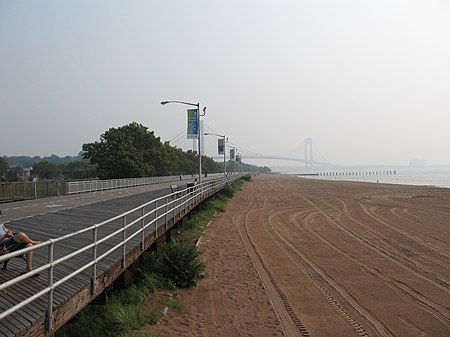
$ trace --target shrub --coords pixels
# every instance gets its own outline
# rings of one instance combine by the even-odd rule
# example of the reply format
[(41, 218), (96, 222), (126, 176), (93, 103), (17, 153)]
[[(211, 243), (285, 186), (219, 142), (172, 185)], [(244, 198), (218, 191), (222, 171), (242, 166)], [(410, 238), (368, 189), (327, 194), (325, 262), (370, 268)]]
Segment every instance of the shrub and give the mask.
[[(64, 336), (74, 336), (97, 337), (103, 337), (104, 335), (105, 327), (103, 318), (104, 314), (104, 306), (88, 306), (85, 310), (81, 311), (70, 324), (66, 325), (61, 331), (58, 331), (57, 335)], [(97, 319), (93, 319), (94, 316)]]
[(224, 195), (228, 198), (230, 198), (234, 195), (235, 191), (232, 185), (233, 184), (227, 183), (221, 192)]
[(141, 304), (144, 303), (147, 294), (144, 288), (144, 287), (134, 284), (130, 286), (130, 287), (123, 291), (119, 292), (113, 297), (115, 302), (119, 302), (125, 305), (137, 304)]
[[(123, 296), (117, 296), (112, 299), (112, 301), (105, 306), (104, 325), (110, 336), (121, 336), (128, 331), (138, 329), (145, 325), (156, 323), (159, 317), (159, 314), (153, 311), (147, 311), (145, 307), (144, 303), (123, 303)], [(124, 292), (128, 294), (128, 290)]]
[(196, 285), (200, 279), (204, 278), (203, 273), (206, 267), (205, 263), (199, 260), (201, 254), (197, 247), (177, 240), (174, 240), (161, 246), (156, 253), (156, 267), (159, 273), (174, 283), (176, 287), (184, 288), (188, 288)]
[(160, 275), (154, 272), (143, 272), (141, 278), (141, 283), (143, 288), (146, 289), (146, 294), (154, 293), (157, 289), (164, 288), (166, 287), (167, 281)]

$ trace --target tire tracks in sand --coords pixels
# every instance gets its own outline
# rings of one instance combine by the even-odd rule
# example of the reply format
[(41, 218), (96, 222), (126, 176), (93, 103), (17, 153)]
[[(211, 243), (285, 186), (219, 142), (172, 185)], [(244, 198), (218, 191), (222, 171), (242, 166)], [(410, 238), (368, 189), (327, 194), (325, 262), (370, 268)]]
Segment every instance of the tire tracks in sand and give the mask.
[[(419, 292), (413, 289), (403, 282), (382, 272), (377, 269), (372, 267), (348, 253), (338, 247), (319, 233), (314, 230), (313, 226), (310, 225), (311, 218), (320, 213), (318, 212), (307, 215), (303, 220), (296, 220), (296, 225), (299, 230), (304, 230), (328, 247), (330, 249), (357, 265), (371, 275), (378, 278), (383, 281), (394, 290), (401, 294), (406, 298), (419, 305), (426, 311), (430, 313), (447, 326), (450, 327), (450, 318), (448, 309), (434, 302), (427, 298)], [(302, 226), (298, 225), (301, 221)]]
[(255, 200), (251, 199), (247, 204), (244, 210), (236, 213), (231, 219), (238, 231), (247, 251), (258, 274), (263, 285), (267, 291), (275, 312), (278, 318), (286, 336), (293, 337), (299, 336), (302, 337), (310, 337), (310, 333), (299, 318), (297, 316), (291, 306), (287, 297), (275, 281), (271, 273), (264, 263), (257, 251), (252, 241), (247, 229), (248, 217), (251, 212), (258, 211)]
[[(265, 220), (265, 228), (274, 241), (287, 256), (301, 271), (321, 293), (330, 306), (336, 310), (341, 316), (345, 318), (359, 336), (375, 336), (392, 337), (394, 336), (386, 326), (375, 318), (338, 284), (333, 280), (317, 265), (288, 241), (272, 226), (268, 220)], [(267, 216), (263, 215), (263, 219), (267, 219)]]

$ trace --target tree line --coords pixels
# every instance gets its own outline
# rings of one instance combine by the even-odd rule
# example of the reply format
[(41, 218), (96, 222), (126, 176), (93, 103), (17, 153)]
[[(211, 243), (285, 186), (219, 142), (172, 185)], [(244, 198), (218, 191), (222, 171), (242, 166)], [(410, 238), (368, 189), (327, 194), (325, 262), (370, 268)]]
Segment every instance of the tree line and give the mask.
[[(149, 131), (146, 126), (134, 122), (117, 128), (111, 128), (101, 135), (99, 141), (82, 144), (82, 150), (78, 156), (73, 157), (67, 156), (63, 158), (53, 155), (49, 157), (0, 157), (0, 175), (3, 181), (15, 181), (21, 178), (17, 172), (26, 167), (32, 167), (28, 179), (38, 178), (43, 179), (114, 179), (174, 175), (196, 174), (198, 170), (198, 158), (196, 153), (190, 150), (186, 152), (179, 148), (172, 146), (167, 142), (161, 142), (160, 137), (156, 137), (153, 131)], [(223, 163), (219, 163), (206, 156), (202, 156), (202, 170), (205, 174), (223, 172)], [(270, 172), (270, 168), (238, 163), (237, 168), (243, 171), (264, 172)], [(234, 166), (234, 162), (227, 162), (228, 172)]]

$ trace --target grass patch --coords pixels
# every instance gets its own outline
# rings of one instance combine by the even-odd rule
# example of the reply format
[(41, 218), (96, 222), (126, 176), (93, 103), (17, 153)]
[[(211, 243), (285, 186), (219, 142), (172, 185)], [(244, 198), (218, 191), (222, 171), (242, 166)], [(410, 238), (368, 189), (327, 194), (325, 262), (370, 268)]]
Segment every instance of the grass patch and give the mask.
[(67, 337), (74, 336), (99, 337), (109, 336), (112, 337), (120, 337), (127, 336), (130, 331), (135, 330), (147, 325), (155, 324), (161, 316), (160, 312), (153, 310), (147, 310), (145, 303), (147, 296), (155, 291), (155, 284), (160, 284), (160, 277), (146, 273), (139, 283), (132, 286), (113, 295), (110, 301), (105, 305), (91, 305), (77, 315), (77, 317), (61, 331), (55, 335)]
[(171, 294), (168, 294), (161, 299), (161, 304), (166, 307), (178, 310), (182, 310), (184, 308), (184, 304), (175, 296)]

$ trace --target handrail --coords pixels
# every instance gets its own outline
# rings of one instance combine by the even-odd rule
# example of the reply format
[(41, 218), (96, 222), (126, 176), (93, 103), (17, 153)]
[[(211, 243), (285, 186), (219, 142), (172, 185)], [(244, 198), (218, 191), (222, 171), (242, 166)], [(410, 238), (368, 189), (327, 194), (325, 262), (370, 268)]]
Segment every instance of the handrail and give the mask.
[[(25, 281), (36, 273), (47, 271), (48, 275), (47, 285), (42, 289), (34, 293), (26, 299), (15, 304), (8, 308), (1, 308), (0, 321), (10, 315), (39, 298), (47, 294), (47, 328), (52, 331), (53, 323), (53, 291), (69, 280), (92, 267), (92, 274), (85, 276), (86, 282), (91, 282), (101, 275), (97, 274), (98, 263), (122, 247), (124, 254), (139, 246), (143, 247), (145, 238), (154, 234), (163, 225), (169, 221), (174, 220), (184, 209), (191, 209), (206, 198), (220, 190), (229, 182), (239, 179), (242, 175), (237, 174), (229, 177), (218, 178), (209, 180), (197, 185), (193, 188), (189, 187), (181, 191), (182, 195), (178, 197), (180, 190), (154, 199), (114, 217), (80, 230), (66, 234), (60, 237), (51, 239), (27, 248), (0, 256), (0, 263), (4, 261), (31, 251), (39, 251), (48, 246), (48, 253), (47, 262), (32, 271), (0, 284), (0, 292), (12, 286)], [(83, 266), (73, 271), (69, 271), (58, 280), (54, 279), (53, 270), (61, 264), (77, 257), (90, 250), (95, 251), (90, 258), (83, 262)], [(53, 254), (55, 249), (69, 240), (90, 233), (95, 233), (87, 239), (83, 238), (83, 247), (77, 248), (65, 255), (54, 259)], [(115, 239), (113, 246), (103, 252), (97, 252), (98, 247)], [(103, 233), (102, 237), (98, 237), (100, 228), (111, 228), (112, 232)], [(139, 223), (143, 224), (130, 233), (126, 233)], [(122, 219), (122, 224), (116, 228), (111, 227)], [(134, 239), (133, 247), (129, 247), (129, 243)], [(128, 223), (128, 216), (134, 216)], [(95, 285), (92, 292), (96, 294)], [(121, 268), (127, 268), (123, 264)], [(125, 259), (122, 255), (120, 258)]]
[[(164, 176), (150, 177), (134, 178), (99, 180), (87, 180), (67, 182), (66, 185), (66, 194), (71, 195), (71, 194), (86, 193), (90, 192), (114, 189), (147, 185), (179, 181), (184, 181), (192, 179), (192, 175), (174, 175), (172, 176)], [(209, 177), (218, 177), (223, 176), (223, 173), (211, 173)]]

